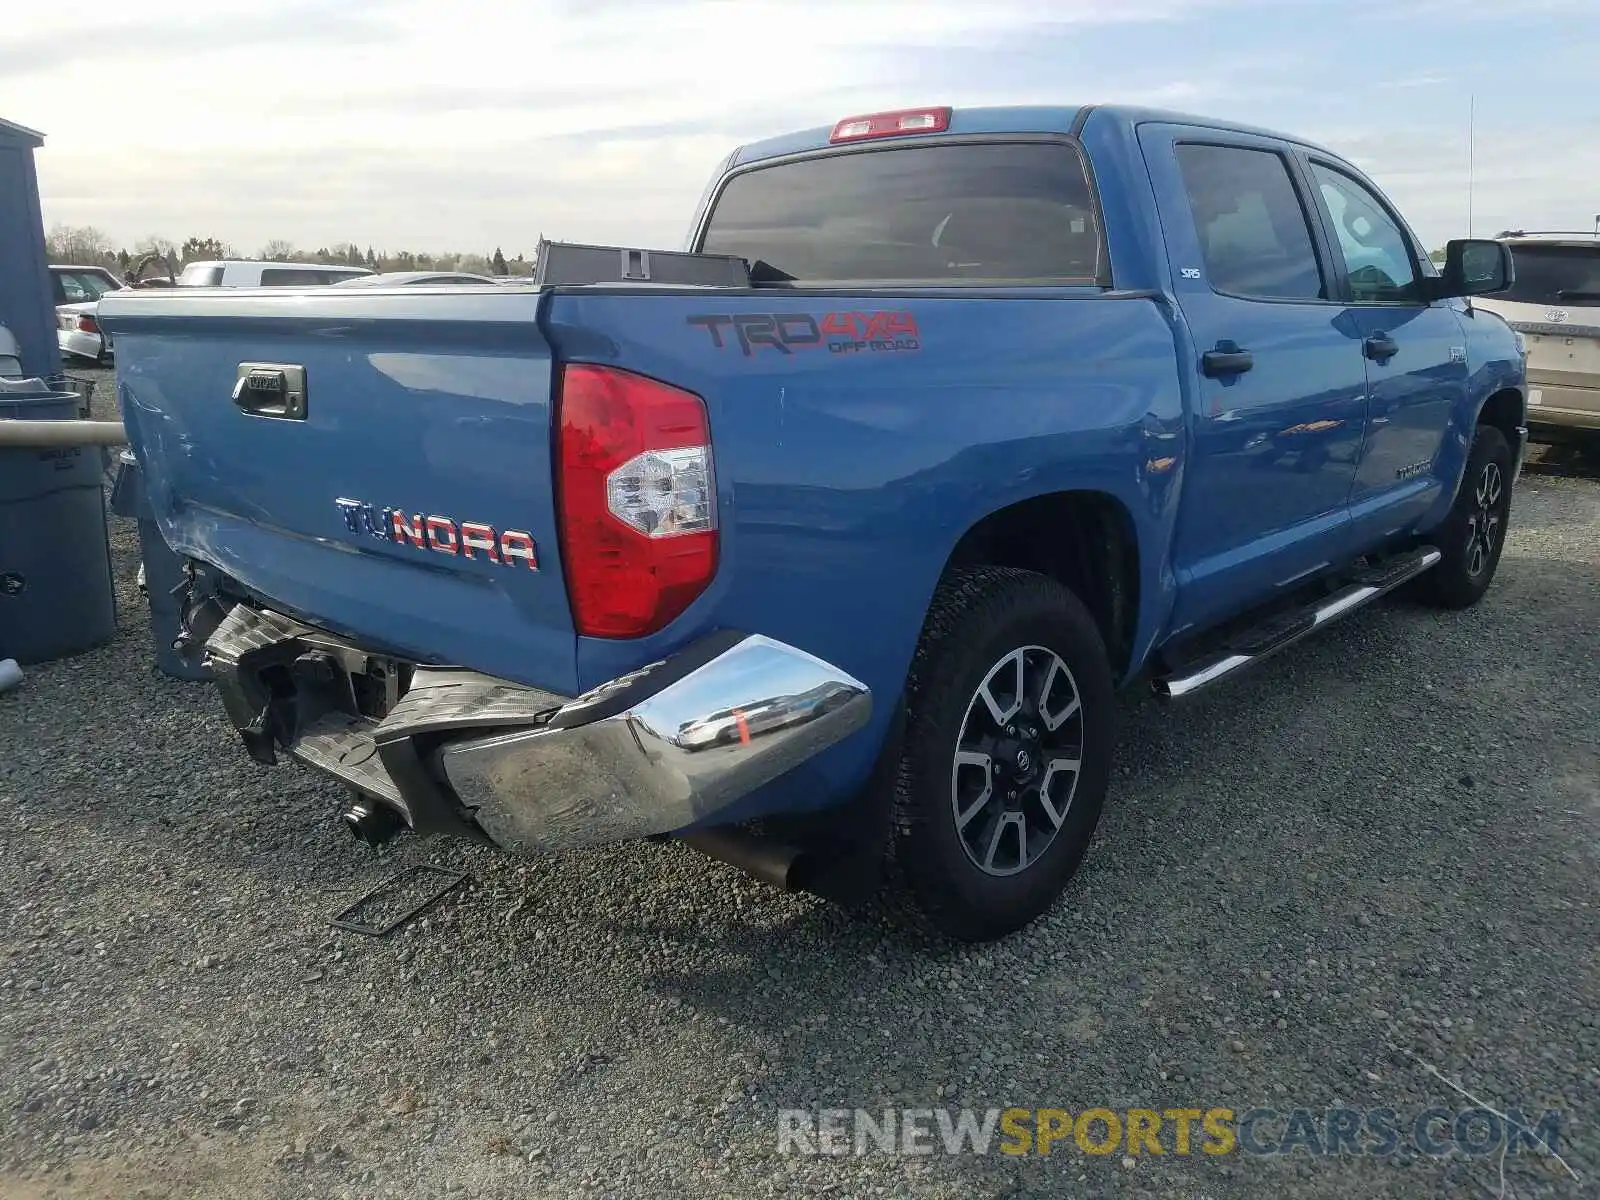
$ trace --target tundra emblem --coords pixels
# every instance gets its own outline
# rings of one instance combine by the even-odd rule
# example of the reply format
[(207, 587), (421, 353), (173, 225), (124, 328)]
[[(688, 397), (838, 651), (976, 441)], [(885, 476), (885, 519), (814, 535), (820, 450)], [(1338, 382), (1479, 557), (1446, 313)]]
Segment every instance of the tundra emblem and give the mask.
[(1546, 311), (1544, 315), (1546, 320), (1553, 324), (1558, 324), (1567, 322), (1569, 318), (1569, 311), (1561, 308), (1551, 308)]
[(497, 530), (486, 524), (469, 521), (458, 522), (445, 516), (406, 513), (403, 509), (390, 507), (380, 508), (353, 499), (339, 498), (335, 502), (350, 532), (440, 553), (475, 558), (480, 552), (489, 562), (509, 566), (519, 561), (532, 570), (538, 570), (535, 541), (527, 531)]

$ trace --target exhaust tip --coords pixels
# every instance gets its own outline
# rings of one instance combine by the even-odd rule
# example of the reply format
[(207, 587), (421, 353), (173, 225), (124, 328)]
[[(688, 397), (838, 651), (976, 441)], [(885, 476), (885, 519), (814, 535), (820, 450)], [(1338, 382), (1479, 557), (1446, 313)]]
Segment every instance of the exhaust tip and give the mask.
[(391, 840), (399, 831), (403, 823), (399, 815), (387, 806), (372, 800), (364, 798), (353, 804), (342, 816), (342, 820), (354, 839), (370, 846), (377, 847)]

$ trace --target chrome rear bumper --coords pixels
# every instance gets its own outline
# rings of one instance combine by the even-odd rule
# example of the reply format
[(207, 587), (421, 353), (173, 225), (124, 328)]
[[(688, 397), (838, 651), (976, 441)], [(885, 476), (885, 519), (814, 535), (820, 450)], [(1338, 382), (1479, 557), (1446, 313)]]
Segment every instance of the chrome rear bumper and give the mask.
[(800, 650), (761, 635), (724, 632), (574, 699), (462, 670), (417, 666), (405, 681), (406, 666), (272, 612), (241, 605), (234, 607), (206, 642), (207, 657), (231, 719), (254, 758), (271, 763), (278, 749), (393, 809), (418, 832), (456, 832), (482, 837), (507, 849), (538, 852), (673, 833), (708, 819), (867, 724), (871, 711), (871, 692), (852, 676)]

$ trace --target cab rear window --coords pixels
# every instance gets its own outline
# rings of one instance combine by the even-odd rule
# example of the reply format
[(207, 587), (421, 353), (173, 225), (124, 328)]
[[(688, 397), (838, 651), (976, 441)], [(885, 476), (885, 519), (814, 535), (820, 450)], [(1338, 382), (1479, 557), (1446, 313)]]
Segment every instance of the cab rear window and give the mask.
[(1081, 153), (1069, 143), (1040, 141), (884, 147), (827, 154), (759, 167), (731, 176), (713, 205), (700, 250), (741, 256), (750, 262), (757, 283), (923, 282), (1094, 283), (1104, 273), (1102, 243), (1088, 175)]

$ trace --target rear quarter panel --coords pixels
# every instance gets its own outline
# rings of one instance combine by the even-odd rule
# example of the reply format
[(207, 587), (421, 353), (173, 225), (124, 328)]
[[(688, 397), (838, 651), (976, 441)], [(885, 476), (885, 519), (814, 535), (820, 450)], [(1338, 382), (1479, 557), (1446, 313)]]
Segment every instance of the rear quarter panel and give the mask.
[[(904, 295), (771, 292), (643, 293), (557, 292), (546, 311), (546, 333), (561, 360), (610, 363), (692, 390), (706, 399), (714, 447), (723, 555), (714, 584), (678, 621), (654, 638), (631, 642), (578, 639), (579, 682), (592, 687), (716, 628), (737, 628), (779, 637), (863, 679), (875, 694), (874, 718), (868, 729), (759, 793), (737, 815), (823, 806), (863, 782), (894, 712), (934, 587), (959, 537), (986, 515), (1021, 500), (1061, 490), (1096, 490), (1114, 497), (1130, 514), (1141, 545), (1141, 612), (1136, 658), (1162, 620), (1171, 593), (1167, 547), (1182, 464), (1182, 408), (1174, 336), (1164, 309), (1148, 297), (1026, 293)], [(803, 336), (814, 321), (820, 339), (784, 348), (738, 337), (733, 318), (787, 317), (784, 328)], [(849, 336), (866, 331), (876, 319), (880, 338)]]

